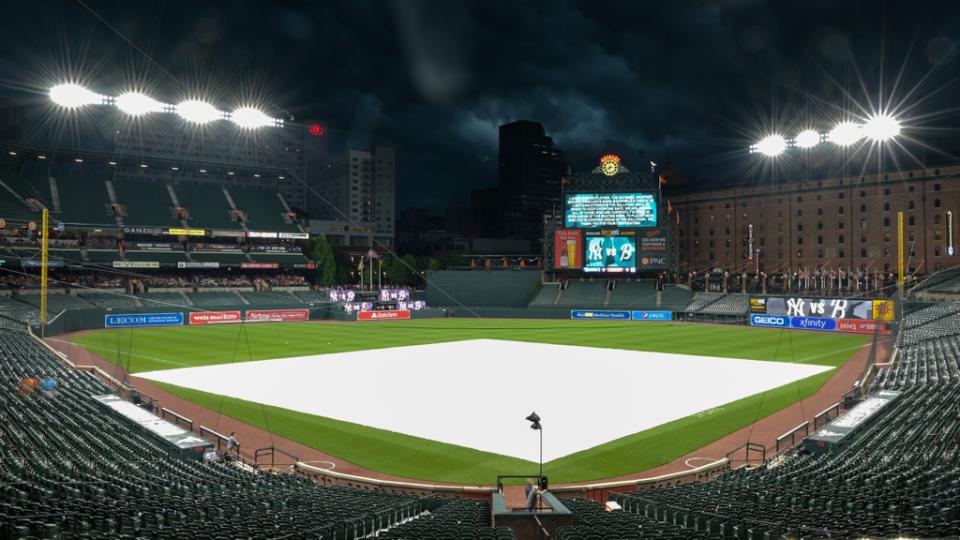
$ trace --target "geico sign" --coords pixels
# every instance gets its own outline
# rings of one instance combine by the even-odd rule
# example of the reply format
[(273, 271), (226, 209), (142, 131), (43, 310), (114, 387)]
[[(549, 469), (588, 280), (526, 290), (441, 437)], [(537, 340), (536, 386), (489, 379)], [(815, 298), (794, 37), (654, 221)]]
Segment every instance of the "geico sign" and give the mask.
[(789, 326), (789, 320), (787, 317), (766, 315), (751, 315), (751, 325), (764, 326), (785, 327)]

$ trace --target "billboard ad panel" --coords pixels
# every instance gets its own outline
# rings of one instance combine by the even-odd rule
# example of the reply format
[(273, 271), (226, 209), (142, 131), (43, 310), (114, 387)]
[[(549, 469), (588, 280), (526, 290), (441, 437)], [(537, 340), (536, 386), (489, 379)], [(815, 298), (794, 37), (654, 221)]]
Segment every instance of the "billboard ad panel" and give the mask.
[(776, 327), (785, 328), (790, 326), (790, 321), (789, 317), (776, 315), (752, 314), (750, 318), (750, 323), (752, 326), (771, 327)]
[(837, 319), (837, 331), (842, 332), (857, 333), (891, 335), (891, 330), (885, 321), (869, 321), (853, 319)]
[(153, 326), (174, 326), (183, 325), (184, 321), (184, 317), (182, 312), (174, 312), (170, 313), (155, 313), (133, 314), (107, 314), (104, 318), (104, 328), (110, 328), (142, 327)]
[(637, 267), (636, 239), (632, 231), (614, 231), (587, 232), (586, 235), (584, 263), (583, 272), (636, 273)]
[(577, 193), (567, 194), (565, 198), (565, 228), (623, 227), (630, 228), (640, 228), (655, 227), (657, 223), (657, 201), (653, 193)]
[(240, 311), (228, 311), (216, 312), (211, 311), (207, 312), (191, 312), (189, 315), (189, 325), (224, 324), (237, 323), (242, 321)]
[(873, 319), (879, 321), (893, 321), (895, 314), (894, 302), (891, 300), (873, 300)]
[(373, 311), (361, 311), (357, 312), (357, 321), (363, 321), (392, 320), (403, 320), (411, 318), (411, 312), (408, 310), (377, 310)]
[(582, 240), (582, 231), (578, 229), (557, 229), (554, 233), (554, 269), (579, 269), (583, 268), (583, 261), (581, 255), (583, 253)]
[[(833, 319), (851, 319), (874, 320), (874, 301), (868, 300), (831, 299), (768, 297), (765, 303), (767, 314), (803, 317), (823, 317)], [(751, 310), (754, 305), (751, 301)]]
[(672, 311), (632, 311), (632, 320), (639, 321), (668, 321), (672, 320)]
[(305, 309), (273, 309), (271, 310), (247, 310), (245, 313), (245, 320), (249, 322), (277, 322), (300, 321), (305, 321), (309, 320), (309, 311)]
[(631, 312), (623, 310), (572, 310), (570, 318), (573, 319), (610, 320), (631, 320)]
[(815, 317), (790, 317), (790, 324), (791, 328), (822, 331), (835, 331), (837, 326), (837, 321), (829, 318)]

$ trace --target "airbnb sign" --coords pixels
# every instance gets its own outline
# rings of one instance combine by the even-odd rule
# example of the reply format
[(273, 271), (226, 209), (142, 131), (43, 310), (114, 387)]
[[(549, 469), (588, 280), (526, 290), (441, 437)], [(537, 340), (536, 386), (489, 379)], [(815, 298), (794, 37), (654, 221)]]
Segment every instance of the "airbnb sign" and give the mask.
[(189, 316), (189, 325), (222, 324), (237, 323), (241, 321), (241, 316), (240, 311), (225, 311), (221, 312), (192, 312)]
[(411, 310), (379, 310), (377, 311), (359, 311), (357, 314), (357, 321), (395, 320), (411, 319)]
[(305, 309), (277, 309), (275, 310), (248, 310), (245, 314), (245, 320), (249, 322), (276, 322), (299, 321), (305, 321), (309, 320), (309, 311)]

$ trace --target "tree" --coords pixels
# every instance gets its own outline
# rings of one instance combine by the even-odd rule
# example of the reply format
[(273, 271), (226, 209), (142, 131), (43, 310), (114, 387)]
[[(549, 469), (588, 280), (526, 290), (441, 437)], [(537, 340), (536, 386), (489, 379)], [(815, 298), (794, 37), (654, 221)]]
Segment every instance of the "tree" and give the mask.
[(336, 266), (336, 272), (335, 283), (341, 285), (356, 284), (356, 274), (357, 266), (342, 249), (335, 249), (334, 255)]
[(328, 286), (336, 284), (337, 280), (337, 265), (335, 260), (333, 251), (323, 234), (318, 234), (312, 238), (310, 248), (310, 257), (316, 264), (315, 270), (311, 272), (312, 282), (317, 285)]
[(399, 285), (415, 285), (418, 278), (417, 262), (412, 255), (408, 254), (398, 259), (393, 258), (385, 259), (383, 265), (383, 269), (386, 281)]

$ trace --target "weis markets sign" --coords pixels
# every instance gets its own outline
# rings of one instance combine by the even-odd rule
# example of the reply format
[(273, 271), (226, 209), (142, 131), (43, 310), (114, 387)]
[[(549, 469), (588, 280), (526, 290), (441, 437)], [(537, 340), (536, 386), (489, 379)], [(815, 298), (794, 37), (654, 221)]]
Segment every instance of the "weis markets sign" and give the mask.
[(208, 312), (191, 312), (189, 316), (189, 325), (226, 324), (241, 322), (241, 315), (240, 311), (225, 311), (217, 312), (212, 311)]

